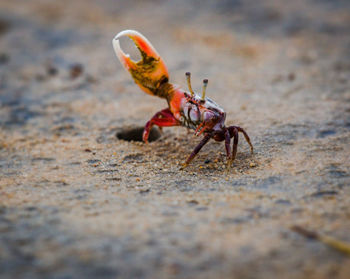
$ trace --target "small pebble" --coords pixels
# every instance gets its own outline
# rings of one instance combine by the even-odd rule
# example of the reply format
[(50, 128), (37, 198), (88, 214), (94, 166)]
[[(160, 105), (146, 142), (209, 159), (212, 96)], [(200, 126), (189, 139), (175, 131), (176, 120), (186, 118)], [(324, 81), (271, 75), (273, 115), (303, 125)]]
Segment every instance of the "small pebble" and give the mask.
[(193, 199), (189, 200), (187, 200), (187, 203), (191, 205), (196, 205), (200, 203), (196, 200), (194, 199)]
[(294, 81), (295, 79), (295, 73), (289, 73), (288, 78), (289, 81)]
[(150, 189), (148, 188), (144, 189), (139, 189), (139, 193), (142, 194), (151, 192), (150, 191)]
[(0, 64), (4, 64), (8, 63), (9, 59), (10, 59), (8, 54), (2, 53), (0, 53)]
[(51, 76), (54, 76), (58, 74), (58, 69), (51, 65), (49, 66), (48, 66), (46, 70), (47, 70), (47, 74)]
[(80, 76), (83, 72), (83, 66), (81, 64), (77, 63), (72, 65), (71, 64), (70, 71), (70, 76), (73, 80), (74, 79)]

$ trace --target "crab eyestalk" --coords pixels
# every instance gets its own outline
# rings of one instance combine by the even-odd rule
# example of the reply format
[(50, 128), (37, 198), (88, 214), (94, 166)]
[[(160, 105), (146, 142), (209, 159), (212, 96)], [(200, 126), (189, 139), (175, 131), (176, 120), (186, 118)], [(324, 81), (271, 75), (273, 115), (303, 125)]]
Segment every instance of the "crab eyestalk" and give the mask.
[[(142, 90), (151, 95), (159, 95), (158, 89), (163, 84), (168, 82), (169, 77), (167, 68), (163, 60), (151, 44), (143, 35), (136, 31), (132, 30), (125, 30), (116, 35), (112, 43), (117, 56), (124, 67), (132, 76), (135, 82)], [(136, 62), (131, 59), (129, 54), (125, 54), (120, 46), (119, 38), (126, 36), (133, 40), (141, 55), (141, 60)]]
[(193, 95), (194, 97), (194, 93), (191, 86), (191, 74), (190, 72), (186, 72), (186, 78), (188, 87), (192, 97)]
[(205, 100), (206, 89), (208, 84), (208, 79), (204, 79), (203, 82), (202, 96), (201, 99), (202, 101), (206, 101)]

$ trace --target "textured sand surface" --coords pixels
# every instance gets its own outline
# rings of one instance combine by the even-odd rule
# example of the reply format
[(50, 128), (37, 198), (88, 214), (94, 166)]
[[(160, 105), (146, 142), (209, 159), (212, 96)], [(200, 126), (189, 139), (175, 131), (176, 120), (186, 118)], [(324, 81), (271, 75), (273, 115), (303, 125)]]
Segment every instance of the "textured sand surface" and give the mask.
[[(316, 241), (305, 238), (292, 231), (291, 226), (298, 225), (350, 243), (350, 6), (348, 1), (227, 1), (86, 1), (0, 0), (0, 278), (318, 278), (350, 278), (350, 258)], [(168, 65), (171, 81), (185, 87), (185, 71), (191, 71), (193, 88), (200, 91), (202, 78), (209, 78), (208, 95), (227, 110), (227, 125), (241, 125), (248, 131), (255, 148), (255, 154), (251, 156), (248, 146), (241, 137), (237, 158), (231, 171), (226, 173), (223, 143), (209, 142), (186, 170), (179, 170), (180, 165), (200, 140), (184, 128), (165, 128), (160, 138), (148, 144), (117, 139), (116, 133), (140, 127), (157, 111), (166, 107), (166, 101), (142, 93), (121, 66), (112, 49), (111, 40), (117, 32), (129, 28), (139, 30), (151, 41)]]

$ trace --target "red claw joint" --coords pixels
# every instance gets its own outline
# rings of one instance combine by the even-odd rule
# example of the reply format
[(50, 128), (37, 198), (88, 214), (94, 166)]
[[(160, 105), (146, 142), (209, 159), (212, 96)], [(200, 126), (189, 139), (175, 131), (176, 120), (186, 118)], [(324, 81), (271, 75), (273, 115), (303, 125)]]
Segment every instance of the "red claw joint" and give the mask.
[[(253, 148), (248, 135), (242, 127), (234, 126), (225, 127), (225, 123), (226, 114), (222, 108), (206, 96), (207, 79), (203, 80), (203, 88), (201, 96), (198, 95), (192, 90), (189, 71), (186, 76), (189, 91), (185, 91), (170, 82), (167, 68), (163, 60), (148, 40), (143, 35), (136, 31), (132, 30), (126, 30), (119, 33), (113, 40), (113, 46), (117, 56), (126, 70), (131, 74), (136, 84), (146, 93), (166, 99), (169, 107), (158, 112), (146, 123), (143, 134), (143, 140), (147, 143), (151, 128), (155, 125), (159, 127), (182, 126), (195, 130), (196, 136), (205, 135), (189, 156), (183, 166), (186, 167), (206, 143), (211, 139), (218, 141), (225, 141), (225, 145), (227, 160), (227, 166), (230, 167), (236, 156), (237, 150), (239, 132), (243, 134), (253, 153)], [(124, 53), (119, 44), (119, 39), (125, 35), (132, 39), (141, 54), (141, 60), (137, 62), (133, 61), (128, 54)], [(230, 143), (233, 137), (233, 141), (232, 150)]]

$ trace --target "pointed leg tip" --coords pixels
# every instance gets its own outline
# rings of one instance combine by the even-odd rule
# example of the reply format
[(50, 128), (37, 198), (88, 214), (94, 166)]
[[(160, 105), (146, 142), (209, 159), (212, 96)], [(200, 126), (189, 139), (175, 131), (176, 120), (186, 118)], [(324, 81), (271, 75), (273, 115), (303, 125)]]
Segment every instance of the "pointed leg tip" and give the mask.
[(186, 164), (182, 164), (179, 169), (182, 170), (183, 170), (189, 165), (185, 163)]
[(147, 138), (143, 138), (144, 145), (145, 144), (149, 144), (148, 137)]
[(228, 159), (226, 163), (226, 170), (230, 170), (232, 166), (233, 160), (232, 159)]

